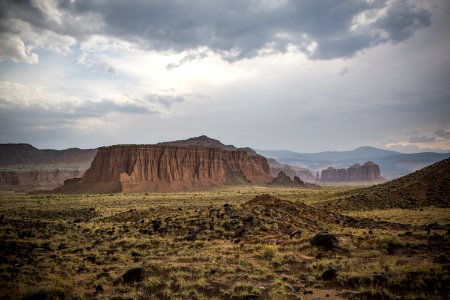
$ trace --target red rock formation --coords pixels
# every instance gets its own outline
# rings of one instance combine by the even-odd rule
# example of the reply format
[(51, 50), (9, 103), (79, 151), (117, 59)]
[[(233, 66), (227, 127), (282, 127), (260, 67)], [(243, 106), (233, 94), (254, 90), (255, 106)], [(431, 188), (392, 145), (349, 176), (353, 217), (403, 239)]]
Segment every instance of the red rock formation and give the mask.
[(293, 166), (285, 164), (280, 163), (274, 159), (268, 158), (267, 160), (269, 164), (271, 175), (275, 177), (281, 172), (285, 173), (289, 177), (293, 178), (296, 176), (300, 178), (301, 180), (305, 181), (314, 182), (315, 178), (313, 174), (309, 169), (303, 168), (297, 166)]
[(163, 192), (210, 188), (215, 186), (253, 183), (262, 184), (269, 182), (272, 178), (266, 158), (259, 155), (253, 155), (244, 150), (226, 150), (218, 148), (152, 145), (119, 145), (99, 148), (94, 160), (82, 179), (77, 182), (70, 182), (54, 191), (65, 193), (97, 193), (120, 192), (139, 192), (152, 191)]
[(290, 166), (285, 164), (282, 164), (277, 161), (274, 159), (269, 158), (267, 159), (270, 169), (271, 175), (275, 177), (278, 176), (279, 173), (282, 172), (286, 175), (292, 178), (292, 177), (297, 176), (297, 174), (295, 170)]
[(317, 187), (317, 185), (309, 183), (306, 183), (299, 178), (298, 176), (294, 176), (293, 180), (283, 172), (281, 171), (276, 178), (275, 178), (268, 184), (269, 186), (282, 187), (304, 188)]
[(325, 170), (322, 170), (321, 177), (321, 182), (362, 182), (379, 181), (383, 179), (380, 175), (380, 169), (378, 165), (374, 163), (369, 161), (362, 166), (358, 164), (353, 165), (347, 169), (337, 169), (330, 167)]
[(64, 180), (75, 177), (82, 176), (88, 168), (94, 157), (97, 149), (82, 149), (74, 148), (63, 150), (40, 150), (28, 144), (0, 144), (0, 167), (6, 171), (0, 171), (0, 190), (21, 191), (29, 192), (38, 189), (53, 189), (63, 184)]
[(85, 170), (74, 170), (54, 169), (52, 170), (38, 170), (16, 171), (0, 171), (0, 190), (9, 191), (17, 191), (26, 192), (38, 189), (52, 189), (62, 185), (65, 180), (75, 177), (82, 176)]

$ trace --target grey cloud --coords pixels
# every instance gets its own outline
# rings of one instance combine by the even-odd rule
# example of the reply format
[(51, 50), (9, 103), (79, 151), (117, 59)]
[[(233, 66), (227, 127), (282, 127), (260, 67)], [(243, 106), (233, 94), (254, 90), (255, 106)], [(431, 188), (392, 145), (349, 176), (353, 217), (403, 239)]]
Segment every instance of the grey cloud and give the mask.
[(204, 58), (208, 56), (208, 53), (205, 51), (201, 51), (197, 52), (191, 53), (185, 56), (180, 60), (176, 62), (167, 64), (166, 67), (166, 69), (170, 71), (170, 70), (181, 67), (184, 64), (194, 60), (198, 60)]
[(416, 9), (405, 0), (398, 1), (394, 1), (387, 11), (385, 16), (376, 21), (377, 28), (384, 31), (387, 35), (387, 39), (395, 42), (399, 42), (405, 40), (413, 35), (415, 31), (421, 28), (426, 27), (431, 25), (431, 17), (429, 12), (425, 10)]
[(176, 96), (170, 95), (161, 95), (151, 94), (146, 96), (145, 95), (145, 100), (152, 103), (155, 103), (163, 105), (167, 109), (173, 106), (173, 104), (178, 103), (185, 102), (186, 100), (185, 96), (180, 95)]
[(101, 71), (101, 72), (113, 74), (117, 73), (115, 68), (111, 66), (108, 62), (104, 61), (100, 61), (99, 63), (95, 65), (97, 70)]
[[(74, 1), (60, 1), (57, 7), (32, 5), (36, 2), (9, 0), (4, 4), (8, 12), (1, 15), (2, 19), (18, 18), (37, 28), (49, 30), (81, 39), (93, 33), (116, 37), (138, 44), (144, 49), (175, 52), (188, 51), (195, 51), (201, 48), (207, 48), (230, 62), (258, 56), (264, 53), (285, 53), (290, 48), (295, 48), (313, 59), (329, 59), (352, 56), (360, 51), (378, 44), (404, 41), (418, 30), (431, 24), (431, 14), (427, 11), (416, 7), (401, 0), (377, 0), (373, 1), (345, 0), (312, 1), (304, 0), (282, 2), (278, 5), (267, 5), (267, 1), (254, 0), (238, 1), (210, 1), (204, 0), (192, 2), (171, 0), (147, 1), (142, 0), (124, 1), (119, 0), (103, 1), (80, 0)], [(363, 14), (375, 16), (385, 9), (385, 14), (372, 22), (361, 24), (354, 29), (354, 20)], [(178, 63), (168, 64), (168, 70), (190, 60), (203, 57), (196, 54), (189, 54)], [(12, 32), (9, 28), (1, 27), (1, 32)], [(79, 17), (83, 17), (85, 21), (80, 24)]]
[(343, 67), (345, 68), (342, 68), (339, 72), (340, 75), (344, 76), (351, 70), (347, 67)]
[(432, 136), (416, 135), (418, 136), (414, 136), (410, 137), (409, 142), (410, 143), (427, 143), (436, 141), (436, 138)]
[(22, 62), (34, 64), (38, 62), (38, 57), (36, 53), (31, 53), (27, 50), (26, 46), (20, 37), (7, 34), (0, 34), (0, 61), (4, 60), (9, 58), (10, 59), (17, 62)]
[(111, 100), (105, 99), (98, 101), (87, 100), (81, 103), (76, 103), (72, 101), (68, 101), (56, 104), (51, 104), (35, 103), (27, 105), (20, 104), (6, 99), (0, 99), (1, 116), (7, 118), (13, 117), (23, 124), (33, 122), (45, 124), (70, 124), (82, 118), (98, 118), (110, 113), (135, 114), (157, 113), (144, 105), (132, 103), (117, 103)]
[(450, 139), (450, 131), (446, 131), (446, 130), (441, 129), (436, 131), (435, 130), (434, 134), (442, 138), (446, 139)]

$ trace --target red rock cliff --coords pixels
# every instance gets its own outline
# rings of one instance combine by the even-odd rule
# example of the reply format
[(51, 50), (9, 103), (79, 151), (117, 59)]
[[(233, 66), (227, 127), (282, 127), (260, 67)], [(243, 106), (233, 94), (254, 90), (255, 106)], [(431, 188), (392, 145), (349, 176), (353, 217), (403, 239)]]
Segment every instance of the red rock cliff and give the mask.
[(163, 192), (210, 188), (215, 186), (248, 183), (264, 184), (272, 180), (270, 173), (269, 166), (265, 157), (251, 154), (244, 150), (226, 150), (222, 149), (190, 146), (137, 145), (119, 145), (99, 148), (93, 162), (80, 181), (76, 182), (70, 182), (54, 191), (65, 193), (97, 193), (120, 192), (139, 192), (152, 191)]
[(321, 175), (321, 182), (363, 182), (378, 181), (383, 179), (380, 175), (380, 169), (378, 165), (370, 161), (369, 161), (362, 165), (357, 164), (353, 165), (347, 169), (337, 169), (330, 167), (325, 170), (322, 170)]
[(61, 185), (66, 180), (78, 176), (82, 176), (85, 170), (75, 170), (53, 169), (51, 170), (39, 170), (17, 171), (0, 171), (0, 190), (5, 191), (15, 191), (26, 192), (38, 189), (44, 189), (46, 190), (55, 188)]

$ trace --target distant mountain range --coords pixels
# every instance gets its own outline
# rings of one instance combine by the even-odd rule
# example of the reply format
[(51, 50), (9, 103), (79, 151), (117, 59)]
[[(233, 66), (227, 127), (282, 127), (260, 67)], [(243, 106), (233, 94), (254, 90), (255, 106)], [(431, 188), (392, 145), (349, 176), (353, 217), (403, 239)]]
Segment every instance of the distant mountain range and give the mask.
[(427, 152), (408, 154), (366, 146), (349, 151), (329, 151), (314, 153), (302, 153), (286, 150), (256, 150), (256, 152), (262, 155), (276, 160), (281, 163), (307, 168), (314, 171), (319, 171), (329, 167), (342, 168), (346, 168), (357, 163), (361, 164), (367, 161), (372, 161), (380, 166), (382, 176), (387, 179), (392, 179), (400, 177), (447, 158), (450, 157), (450, 153), (443, 153)]

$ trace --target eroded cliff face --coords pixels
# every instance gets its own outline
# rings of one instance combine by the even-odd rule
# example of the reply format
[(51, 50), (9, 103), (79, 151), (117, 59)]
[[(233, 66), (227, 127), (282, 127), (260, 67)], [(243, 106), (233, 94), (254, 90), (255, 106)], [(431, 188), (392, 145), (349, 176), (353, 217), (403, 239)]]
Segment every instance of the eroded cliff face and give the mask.
[(271, 181), (272, 178), (266, 158), (259, 155), (253, 155), (244, 150), (226, 150), (218, 148), (211, 148), (190, 146), (138, 145), (119, 145), (99, 148), (97, 153), (90, 167), (80, 181), (71, 181), (54, 191), (65, 193), (98, 193), (121, 192), (168, 192), (210, 188), (216, 186), (249, 183), (263, 184)]
[(374, 163), (369, 161), (362, 165), (357, 164), (353, 165), (347, 169), (337, 169), (330, 167), (322, 171), (320, 181), (325, 182), (362, 182), (379, 181), (383, 179), (380, 175), (380, 169), (378, 165)]
[(26, 192), (38, 189), (53, 189), (63, 184), (65, 180), (75, 177), (83, 176), (84, 170), (73, 170), (55, 169), (53, 170), (39, 170), (17, 171), (0, 171), (0, 190), (7, 191), (15, 191)]

